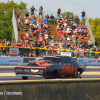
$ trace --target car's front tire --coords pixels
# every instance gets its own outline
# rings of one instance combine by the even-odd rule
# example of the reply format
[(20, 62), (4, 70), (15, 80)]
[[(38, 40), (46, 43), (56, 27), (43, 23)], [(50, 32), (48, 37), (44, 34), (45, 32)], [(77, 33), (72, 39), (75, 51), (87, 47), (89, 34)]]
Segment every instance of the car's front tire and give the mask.
[(78, 74), (78, 70), (77, 70), (73, 72), (73, 78), (77, 78)]
[(26, 76), (22, 76), (23, 81), (24, 80), (28, 79), (28, 77)]

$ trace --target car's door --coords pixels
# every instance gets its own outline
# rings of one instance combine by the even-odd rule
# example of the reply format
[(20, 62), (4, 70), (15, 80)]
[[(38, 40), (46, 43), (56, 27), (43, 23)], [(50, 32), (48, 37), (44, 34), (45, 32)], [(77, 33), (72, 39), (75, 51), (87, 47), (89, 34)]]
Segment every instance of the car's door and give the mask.
[(63, 57), (62, 60), (62, 69), (60, 73), (60, 76), (65, 76), (69, 74), (70, 74), (73, 69), (73, 64), (74, 60), (70, 57)]

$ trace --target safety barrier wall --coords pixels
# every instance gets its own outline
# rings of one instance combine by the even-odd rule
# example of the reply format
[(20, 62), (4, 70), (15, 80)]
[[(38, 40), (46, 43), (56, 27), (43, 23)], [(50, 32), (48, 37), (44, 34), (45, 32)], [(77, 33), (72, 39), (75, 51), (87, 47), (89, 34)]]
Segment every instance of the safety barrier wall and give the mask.
[(45, 80), (41, 79), (43, 80), (36, 80), (20, 81), (14, 81), (4, 82), (0, 82), (0, 100), (100, 100), (100, 79), (85, 79), (73, 80), (63, 79)]

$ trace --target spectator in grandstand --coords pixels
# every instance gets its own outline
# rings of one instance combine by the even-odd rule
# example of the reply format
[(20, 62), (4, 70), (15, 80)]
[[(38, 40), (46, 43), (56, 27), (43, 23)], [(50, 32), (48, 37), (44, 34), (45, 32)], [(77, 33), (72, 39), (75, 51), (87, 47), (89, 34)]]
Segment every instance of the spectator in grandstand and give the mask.
[(48, 22), (44, 23), (43, 27), (44, 29), (48, 29), (48, 23), (46, 23)]
[(32, 19), (36, 22), (36, 18), (35, 15), (32, 15), (31, 18)]
[(18, 25), (19, 27), (22, 26), (22, 20), (20, 16), (17, 20), (18, 21)]
[(46, 24), (48, 20), (47, 20), (45, 16), (43, 20), (41, 20), (45, 23), (43, 24)]
[(76, 46), (76, 38), (73, 34), (72, 41), (73, 46)]
[[(53, 50), (53, 53), (56, 54), (57, 54), (57, 50)], [(53, 49), (57, 49), (56, 45), (54, 45)]]
[(67, 40), (67, 48), (69, 48), (70, 47), (72, 43), (72, 39), (71, 39), (70, 35), (68, 35)]
[(78, 37), (79, 39), (83, 39), (83, 35), (81, 34), (79, 34)]
[(57, 20), (59, 18), (61, 13), (61, 9), (59, 8), (58, 7), (57, 14)]
[(72, 30), (69, 25), (67, 28), (67, 35), (68, 35), (72, 36), (71, 35)]
[(28, 42), (28, 37), (27, 39), (26, 33), (23, 37), (23, 41), (26, 42)]
[(68, 25), (67, 21), (64, 21), (64, 27), (66, 28)]
[(85, 39), (83, 39), (82, 44), (82, 48), (86, 48), (87, 46), (87, 41), (86, 43)]
[(62, 48), (63, 46), (66, 50), (67, 48), (67, 40), (66, 42), (62, 41)]
[(74, 22), (73, 16), (70, 16), (70, 20), (71, 26)]
[(72, 30), (76, 29), (77, 27), (77, 23), (75, 21), (72, 26)]
[(60, 17), (56, 20), (58, 21), (62, 21), (62, 18)]
[[(2, 47), (0, 47), (0, 57), (2, 52)], [(3, 45), (1, 41), (0, 39), (0, 46), (4, 46)]]
[(34, 20), (33, 17), (30, 21), (30, 25), (29, 23), (30, 26), (34, 25)]
[(80, 51), (79, 56), (80, 54), (80, 58), (84, 58), (84, 48), (80, 48), (79, 51)]
[(91, 39), (88, 41), (88, 45), (90, 49), (91, 47), (92, 49), (94, 41)]
[(38, 39), (37, 34), (34, 38), (34, 42), (36, 47), (37, 47), (39, 42)]
[(63, 19), (63, 22), (67, 22), (68, 20), (67, 16), (66, 15)]
[(57, 31), (60, 29), (60, 24), (61, 23), (57, 24), (57, 29), (56, 27)]
[(47, 15), (45, 17), (49, 23), (49, 16), (47, 12)]
[(15, 11), (15, 17), (17, 21), (17, 13)]
[(78, 39), (77, 45), (78, 47), (82, 47), (82, 43), (80, 39)]
[(90, 48), (89, 53), (89, 58), (93, 57), (92, 56), (92, 48)]
[(61, 28), (57, 31), (58, 35), (61, 35), (63, 33), (61, 29)]
[(31, 29), (30, 29), (32, 33), (36, 30), (35, 29), (34, 26), (31, 26)]
[(28, 25), (29, 27), (30, 21), (28, 17), (25, 21), (25, 25)]
[(99, 60), (100, 58), (100, 47), (99, 49), (98, 47), (97, 52), (99, 52), (98, 55)]
[[(43, 7), (41, 5), (39, 8), (39, 18), (43, 19), (42, 18), (42, 12), (43, 14), (42, 10), (43, 12)], [(41, 17), (40, 18), (40, 16), (41, 16)]]
[(85, 36), (90, 36), (89, 31), (87, 28), (88, 27), (85, 27), (83, 32)]
[(50, 23), (54, 24), (54, 18), (53, 14), (51, 14), (50, 19)]
[(75, 20), (77, 24), (78, 25), (80, 21), (79, 17), (77, 16), (75, 19)]
[(20, 15), (19, 11), (17, 14), (17, 19), (19, 19)]
[(28, 28), (26, 24), (24, 31), (25, 30), (26, 33), (28, 30)]
[(83, 11), (81, 11), (82, 15), (82, 21), (84, 24), (85, 15), (86, 17), (86, 13), (83, 9)]
[(27, 12), (24, 17), (24, 21), (27, 19), (29, 19), (29, 14)]
[(61, 55), (59, 54), (61, 53), (59, 43), (57, 46), (57, 55)]
[(39, 11), (33, 7), (35, 6), (33, 4), (32, 7), (29, 9), (27, 10), (31, 10), (31, 16), (34, 15), (34, 10)]
[(26, 32), (26, 33), (27, 38), (31, 37), (30, 36), (29, 32)]
[(81, 24), (78, 28), (78, 31), (77, 31), (79, 34), (83, 34), (83, 28)]

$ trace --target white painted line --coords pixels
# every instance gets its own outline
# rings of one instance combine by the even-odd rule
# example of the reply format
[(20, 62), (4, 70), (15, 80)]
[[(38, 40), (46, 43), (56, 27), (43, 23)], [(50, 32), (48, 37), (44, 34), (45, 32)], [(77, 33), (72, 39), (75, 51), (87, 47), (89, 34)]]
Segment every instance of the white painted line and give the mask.
[(83, 72), (82, 75), (100, 75), (100, 72)]
[(15, 68), (17, 66), (0, 66), (0, 68)]
[(7, 76), (16, 76), (16, 74), (14, 73), (0, 73), (0, 77)]

